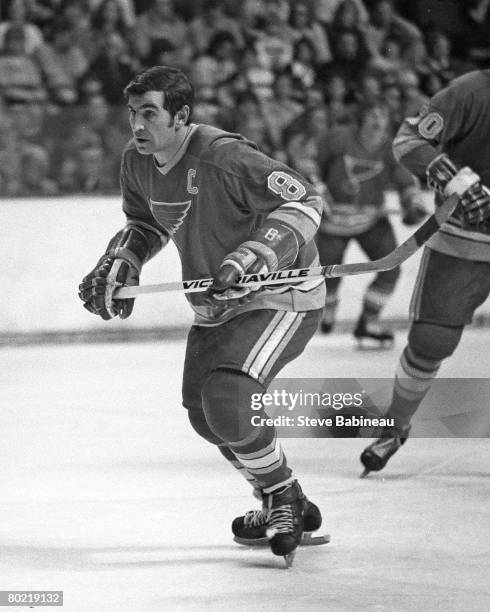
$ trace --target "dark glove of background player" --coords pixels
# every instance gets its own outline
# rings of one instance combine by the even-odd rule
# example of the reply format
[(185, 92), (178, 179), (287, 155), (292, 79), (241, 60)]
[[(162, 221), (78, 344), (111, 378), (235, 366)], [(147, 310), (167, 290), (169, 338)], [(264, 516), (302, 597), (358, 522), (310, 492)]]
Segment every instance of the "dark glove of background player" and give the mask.
[(402, 221), (405, 225), (410, 226), (417, 225), (427, 216), (427, 212), (423, 203), (421, 191), (417, 188), (409, 187), (401, 195), (401, 206), (403, 211), (402, 216)]
[(427, 168), (427, 182), (429, 187), (448, 197), (455, 193), (460, 197), (461, 220), (464, 228), (476, 230), (480, 224), (485, 224), (490, 217), (490, 190), (481, 183), (479, 175), (469, 167), (457, 168), (446, 154), (441, 154), (430, 163)]
[(248, 240), (240, 245), (224, 258), (208, 292), (208, 297), (214, 305), (225, 305), (232, 306), (245, 303), (253, 298), (263, 287), (256, 285), (249, 285), (245, 287), (235, 286), (238, 277), (247, 274), (269, 272), (284, 268), (292, 264), (296, 259), (299, 249), (298, 238), (292, 229), (276, 221), (269, 221), (262, 227), (252, 234)]

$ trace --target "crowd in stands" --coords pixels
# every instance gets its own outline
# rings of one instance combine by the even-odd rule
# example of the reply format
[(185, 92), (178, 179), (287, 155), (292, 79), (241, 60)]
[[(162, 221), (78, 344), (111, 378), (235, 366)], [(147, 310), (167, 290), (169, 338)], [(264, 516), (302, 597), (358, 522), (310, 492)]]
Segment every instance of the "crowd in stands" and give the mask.
[(120, 153), (130, 136), (122, 90), (135, 73), (155, 64), (175, 65), (188, 73), (195, 86), (196, 100), (192, 121), (208, 123), (243, 134), (258, 144), (265, 152), (292, 165), (311, 178), (315, 176), (318, 144), (332, 126), (355, 121), (358, 103), (378, 99), (389, 107), (394, 131), (404, 116), (416, 113), (420, 105), (455, 76), (478, 67), (488, 67), (489, 53), (490, 0), (213, 0), (12, 0), (1, 3), (0, 42), (0, 197), (117, 193)]

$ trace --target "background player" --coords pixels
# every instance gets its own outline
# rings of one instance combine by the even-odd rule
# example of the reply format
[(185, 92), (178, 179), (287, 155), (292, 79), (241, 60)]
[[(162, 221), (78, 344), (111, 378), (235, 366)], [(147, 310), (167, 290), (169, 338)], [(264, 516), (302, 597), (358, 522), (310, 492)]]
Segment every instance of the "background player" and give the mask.
[[(341, 263), (346, 249), (351, 239), (355, 239), (371, 260), (383, 257), (396, 248), (396, 239), (392, 225), (384, 209), (385, 192), (392, 186), (398, 191), (403, 212), (403, 222), (409, 226), (421, 221), (425, 214), (420, 197), (419, 183), (407, 170), (396, 163), (391, 150), (392, 128), (387, 107), (376, 103), (360, 106), (357, 124), (335, 128), (329, 131), (320, 147), (319, 165), (322, 179), (328, 188), (331, 212), (323, 218), (317, 240), (321, 264), (325, 265)], [(365, 291), (361, 312), (354, 330), (354, 336), (361, 341), (365, 339), (373, 340), (377, 343), (393, 343), (393, 332), (379, 324), (380, 313), (394, 290), (399, 274), (397, 269), (378, 273)], [(327, 294), (321, 327), (323, 333), (329, 333), (334, 325), (341, 278), (326, 279)]]
[(194, 90), (185, 75), (175, 68), (157, 66), (140, 73), (125, 89), (133, 138), (123, 153), (121, 183), (126, 226), (114, 236), (93, 270), (82, 281), (79, 294), (87, 310), (106, 319), (130, 316), (134, 300), (113, 300), (113, 293), (118, 286), (138, 284), (141, 267), (172, 238), (180, 254), (183, 280), (214, 276), (214, 283), (209, 293), (187, 295), (195, 314), (195, 324), (189, 331), (183, 377), (183, 400), (193, 429), (207, 441), (218, 446), (223, 455), (249, 480), (263, 500), (263, 508), (235, 519), (232, 530), (243, 539), (268, 534), (273, 554), (289, 555), (299, 543), (303, 529), (312, 530), (320, 526), (321, 516), (317, 507), (306, 499), (286, 460), (273, 426), (252, 426), (251, 415), (267, 416), (250, 410), (251, 395), (263, 392), (282, 367), (301, 353), (316, 330), (325, 296), (322, 278), (292, 286), (275, 286), (256, 291), (246, 288), (234, 289), (236, 278), (243, 273), (320, 265), (313, 237), (321, 220), (322, 201), (314, 189), (299, 174), (259, 152), (254, 144), (240, 136), (208, 126), (190, 123)]
[(430, 241), (423, 255), (411, 303), (412, 321), (406, 346), (401, 356), (396, 372), (393, 396), (388, 416), (396, 418), (396, 428), (383, 431), (381, 437), (362, 453), (361, 460), (367, 470), (380, 470), (406, 440), (410, 427), (410, 420), (428, 391), (442, 361), (451, 355), (458, 345), (465, 325), (471, 322), (474, 311), (487, 298), (490, 288), (490, 136), (490, 70), (480, 70), (461, 76), (435, 95), (416, 117), (408, 117), (399, 129), (393, 144), (396, 157), (419, 178), (426, 175), (428, 186), (436, 192), (436, 204), (456, 192), (462, 201), (455, 214)]

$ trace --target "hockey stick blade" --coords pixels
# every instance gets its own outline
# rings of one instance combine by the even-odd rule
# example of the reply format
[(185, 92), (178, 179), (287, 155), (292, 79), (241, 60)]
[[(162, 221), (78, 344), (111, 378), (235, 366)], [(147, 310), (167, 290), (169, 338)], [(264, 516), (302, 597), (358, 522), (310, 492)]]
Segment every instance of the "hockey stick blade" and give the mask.
[[(374, 272), (375, 273), (392, 269), (397, 267), (409, 258), (437, 232), (441, 225), (447, 221), (459, 202), (458, 196), (454, 194), (447, 199), (410, 237), (385, 257), (372, 261), (322, 266), (245, 275), (238, 278), (235, 286), (242, 286), (253, 285), (254, 287), (268, 285), (297, 283), (311, 279), (340, 277)], [(212, 284), (213, 278), (199, 279), (139, 286), (121, 287), (114, 292), (114, 299), (128, 299), (144, 294), (177, 291), (188, 293), (206, 291)]]

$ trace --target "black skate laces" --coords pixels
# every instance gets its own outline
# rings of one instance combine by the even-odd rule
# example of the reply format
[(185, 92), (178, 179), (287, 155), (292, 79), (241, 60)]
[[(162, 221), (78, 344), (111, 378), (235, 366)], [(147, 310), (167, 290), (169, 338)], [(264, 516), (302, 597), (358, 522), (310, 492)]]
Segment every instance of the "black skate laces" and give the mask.
[(289, 533), (294, 530), (293, 513), (293, 509), (291, 504), (285, 504), (275, 508), (271, 508), (273, 501), (273, 496), (269, 495), (267, 500), (268, 506), (261, 509), (248, 511), (244, 516), (244, 525), (247, 527), (259, 527), (267, 525), (266, 535), (271, 538), (278, 533)]
[(271, 538), (280, 533), (290, 533), (294, 531), (293, 514), (293, 509), (291, 504), (286, 504), (273, 509), (270, 511), (270, 515), (266, 532), (267, 537)]
[(260, 527), (266, 525), (268, 521), (270, 513), (270, 509), (261, 509), (259, 510), (252, 510), (247, 512), (244, 516), (244, 527)]

